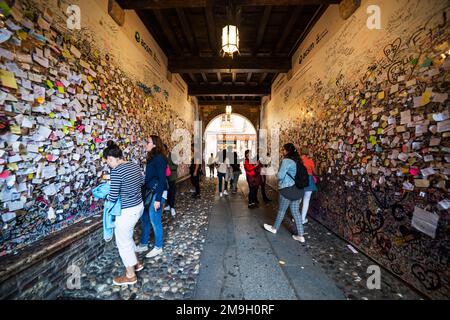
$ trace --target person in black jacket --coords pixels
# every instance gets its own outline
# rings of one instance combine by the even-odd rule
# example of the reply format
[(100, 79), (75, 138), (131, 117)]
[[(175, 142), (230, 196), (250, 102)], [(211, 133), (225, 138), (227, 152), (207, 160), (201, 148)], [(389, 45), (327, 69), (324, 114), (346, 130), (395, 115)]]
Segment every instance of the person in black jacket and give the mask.
[(155, 236), (155, 243), (154, 247), (146, 256), (147, 258), (151, 258), (162, 253), (163, 239), (162, 212), (164, 203), (167, 198), (168, 182), (167, 184), (166, 169), (168, 164), (165, 152), (164, 146), (159, 136), (152, 135), (148, 142), (146, 149), (148, 153), (145, 177), (145, 187), (153, 191), (150, 207), (146, 209), (142, 217), (141, 222), (142, 231), (140, 244), (136, 249), (137, 252), (148, 251), (148, 246), (150, 231), (150, 223), (153, 228)]

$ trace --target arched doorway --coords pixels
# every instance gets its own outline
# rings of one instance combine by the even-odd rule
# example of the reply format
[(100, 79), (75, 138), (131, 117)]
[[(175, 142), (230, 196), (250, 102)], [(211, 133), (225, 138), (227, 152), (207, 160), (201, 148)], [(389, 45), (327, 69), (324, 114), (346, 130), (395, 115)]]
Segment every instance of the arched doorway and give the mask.
[(231, 147), (233, 151), (238, 153), (239, 158), (243, 158), (245, 150), (251, 150), (252, 154), (256, 154), (257, 146), (257, 133), (255, 128), (249, 119), (241, 115), (232, 113), (228, 121), (225, 112), (215, 117), (207, 124), (204, 135), (205, 146), (204, 151), (204, 159), (208, 159), (211, 154), (216, 155), (218, 151)]

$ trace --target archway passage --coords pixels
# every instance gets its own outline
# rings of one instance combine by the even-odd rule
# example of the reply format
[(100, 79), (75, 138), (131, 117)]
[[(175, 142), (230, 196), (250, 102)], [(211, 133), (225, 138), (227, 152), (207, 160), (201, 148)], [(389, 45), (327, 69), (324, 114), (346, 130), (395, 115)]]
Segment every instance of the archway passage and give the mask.
[(213, 154), (214, 156), (223, 149), (230, 150), (237, 153), (239, 158), (243, 158), (244, 154), (247, 149), (252, 151), (252, 155), (256, 153), (257, 141), (257, 133), (255, 128), (249, 119), (241, 115), (233, 114), (229, 117), (225, 114), (218, 115), (207, 124), (204, 134), (204, 139), (205, 143), (204, 154), (205, 160)]

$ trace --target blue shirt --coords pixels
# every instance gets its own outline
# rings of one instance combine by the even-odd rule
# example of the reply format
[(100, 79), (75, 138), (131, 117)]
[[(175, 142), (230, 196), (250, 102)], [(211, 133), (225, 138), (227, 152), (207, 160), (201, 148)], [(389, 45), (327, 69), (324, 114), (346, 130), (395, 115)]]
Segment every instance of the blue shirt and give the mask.
[[(295, 184), (295, 180), (294, 180), (296, 173), (297, 165), (295, 161), (291, 159), (285, 158), (284, 160), (283, 158), (281, 165), (277, 174), (278, 184), (278, 188), (280, 189), (293, 186)], [(292, 176), (294, 178), (292, 178), (289, 176)], [(289, 175), (287, 173), (291, 174)]]
[(155, 201), (161, 202), (163, 192), (168, 189), (166, 173), (167, 162), (161, 154), (156, 154), (152, 160), (147, 163), (146, 167), (145, 180), (145, 184), (147, 188), (154, 190), (156, 196)]

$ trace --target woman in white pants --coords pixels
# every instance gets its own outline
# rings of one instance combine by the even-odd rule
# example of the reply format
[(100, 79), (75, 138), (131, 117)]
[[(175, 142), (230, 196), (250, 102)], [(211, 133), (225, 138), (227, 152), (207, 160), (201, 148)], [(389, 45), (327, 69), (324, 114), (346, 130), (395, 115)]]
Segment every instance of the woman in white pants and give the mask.
[(110, 176), (111, 182), (110, 192), (107, 199), (112, 202), (121, 201), (121, 214), (116, 217), (114, 235), (115, 233), (116, 242), (122, 262), (126, 268), (126, 274), (122, 276), (113, 278), (114, 285), (123, 285), (134, 284), (137, 282), (136, 271), (140, 271), (144, 268), (143, 264), (138, 262), (135, 251), (135, 244), (133, 238), (134, 227), (140, 218), (144, 210), (141, 191), (141, 188), (144, 183), (144, 178), (140, 168), (136, 163), (124, 161), (121, 149), (112, 141), (108, 141), (107, 147), (103, 152), (103, 156), (111, 169)]
[(313, 160), (309, 158), (309, 150), (306, 148), (302, 148), (301, 152), (302, 154), (301, 159), (308, 172), (309, 178), (309, 183), (308, 187), (304, 188), (304, 194), (302, 202), (303, 202), (302, 207), (302, 223), (305, 224), (309, 221), (306, 218), (312, 193), (314, 191), (318, 191), (315, 183), (314, 176), (316, 169)]

